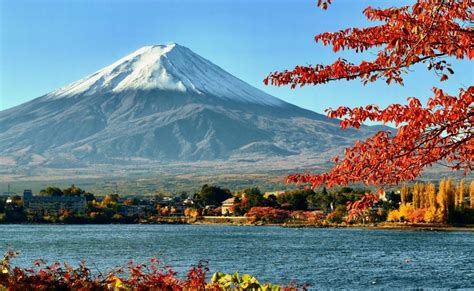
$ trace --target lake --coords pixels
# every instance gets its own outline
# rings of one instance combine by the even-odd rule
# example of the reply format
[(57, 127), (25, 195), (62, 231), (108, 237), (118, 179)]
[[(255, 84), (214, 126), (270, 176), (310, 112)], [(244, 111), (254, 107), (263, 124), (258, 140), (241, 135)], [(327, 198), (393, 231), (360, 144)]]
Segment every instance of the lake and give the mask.
[(85, 258), (91, 267), (93, 262), (102, 272), (118, 265), (124, 265), (131, 260), (142, 262), (155, 256), (183, 275), (191, 265), (196, 264), (201, 260), (208, 260), (211, 272), (219, 271), (230, 272), (236, 271), (249, 273), (264, 281), (286, 283), (294, 280), (300, 283), (308, 282), (314, 288), (348, 288), (352, 289), (421, 287), (426, 288), (474, 288), (474, 232), (436, 232), (401, 230), (347, 229), (324, 229), (211, 225), (0, 225), (0, 249), (5, 250), (10, 247), (22, 253), (13, 261), (15, 265), (30, 266), (35, 258), (42, 258), (52, 261), (61, 261), (77, 262)]

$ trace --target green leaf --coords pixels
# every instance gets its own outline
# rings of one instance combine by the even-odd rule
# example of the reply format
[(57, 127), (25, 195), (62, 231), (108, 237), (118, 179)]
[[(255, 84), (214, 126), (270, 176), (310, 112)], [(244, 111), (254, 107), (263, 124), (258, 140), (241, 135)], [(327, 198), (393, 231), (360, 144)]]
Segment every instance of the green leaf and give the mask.
[(238, 271), (237, 273), (236, 271), (233, 275), (233, 281), (236, 283), (240, 283), (240, 279)]

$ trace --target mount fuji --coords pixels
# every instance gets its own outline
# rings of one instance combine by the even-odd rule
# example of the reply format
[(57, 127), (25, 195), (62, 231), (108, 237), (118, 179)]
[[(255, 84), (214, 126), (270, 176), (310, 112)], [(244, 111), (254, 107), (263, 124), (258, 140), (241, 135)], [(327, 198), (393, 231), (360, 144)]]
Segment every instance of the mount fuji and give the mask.
[(13, 108), (0, 112), (0, 165), (63, 168), (96, 164), (129, 165), (137, 161), (157, 162), (161, 163), (203, 161), (224, 161), (244, 159), (266, 159), (316, 156), (327, 160), (332, 154), (377, 131), (379, 127), (363, 127), (358, 130), (351, 129), (345, 130), (339, 129), (339, 120), (330, 120), (326, 116), (292, 105), (253, 87), (185, 47), (175, 44), (143, 47), (95, 73), (55, 91)]

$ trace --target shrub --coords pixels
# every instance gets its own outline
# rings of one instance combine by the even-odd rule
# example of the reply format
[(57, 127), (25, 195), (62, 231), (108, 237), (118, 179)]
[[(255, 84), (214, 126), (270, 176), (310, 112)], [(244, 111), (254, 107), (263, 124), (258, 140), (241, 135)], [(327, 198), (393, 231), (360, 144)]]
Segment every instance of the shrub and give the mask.
[(184, 211), (184, 215), (189, 218), (196, 220), (201, 215), (198, 209), (194, 208), (186, 208)]
[[(105, 275), (94, 275), (83, 261), (75, 268), (68, 264), (54, 263), (48, 266), (44, 260), (36, 260), (32, 268), (25, 269), (11, 266), (11, 261), (18, 253), (11, 251), (7, 251), (0, 263), (0, 290), (105, 290), (217, 290), (235, 288), (235, 290), (297, 290), (299, 286), (291, 285), (284, 287), (268, 283), (261, 285), (256, 278), (246, 274), (241, 277), (236, 273), (232, 276), (221, 273), (214, 274), (210, 282), (205, 281), (209, 270), (206, 262), (202, 261), (196, 266), (192, 266), (184, 279), (180, 279), (175, 272), (155, 259), (143, 264), (136, 264), (132, 262), (126, 267), (116, 269)], [(301, 289), (306, 289), (303, 285)]]
[(411, 212), (408, 217), (408, 220), (413, 223), (420, 223), (425, 222), (424, 217), (427, 210), (426, 208), (418, 208)]
[(293, 211), (290, 213), (290, 217), (293, 219), (300, 220), (307, 220), (307, 216), (305, 211), (297, 210), (299, 211)]
[(408, 204), (404, 203), (406, 204), (401, 204), (399, 210), (399, 217), (400, 221), (405, 221), (405, 220), (409, 221), (409, 218), (414, 210), (413, 206), (410, 204)]
[(438, 220), (437, 209), (434, 207), (428, 207), (424, 215), (424, 221), (428, 223), (433, 223), (438, 222)]
[(246, 215), (248, 222), (253, 223), (261, 221), (267, 223), (281, 223), (286, 221), (290, 216), (290, 212), (285, 210), (278, 209), (270, 207), (252, 207)]
[(293, 219), (306, 221), (306, 222), (314, 224), (322, 222), (322, 221), (325, 217), (324, 213), (321, 211), (292, 211), (289, 216)]
[(314, 224), (318, 224), (322, 222), (324, 220), (325, 216), (325, 214), (321, 211), (310, 211), (306, 212), (305, 212), (307, 217), (307, 221), (310, 223)]
[[(298, 290), (298, 286), (294, 284), (284, 287), (277, 285), (269, 283), (260, 283), (258, 279), (248, 274), (244, 274), (240, 276), (239, 273), (229, 274), (219, 272), (212, 275), (211, 281), (212, 287), (217, 287), (217, 290)], [(301, 289), (305, 289), (306, 287), (302, 285)]]
[(387, 221), (392, 222), (396, 222), (400, 221), (400, 211), (398, 210), (393, 210), (389, 212), (387, 216)]
[(327, 215), (325, 220), (330, 223), (338, 223), (342, 222), (342, 216), (340, 216), (335, 210)]

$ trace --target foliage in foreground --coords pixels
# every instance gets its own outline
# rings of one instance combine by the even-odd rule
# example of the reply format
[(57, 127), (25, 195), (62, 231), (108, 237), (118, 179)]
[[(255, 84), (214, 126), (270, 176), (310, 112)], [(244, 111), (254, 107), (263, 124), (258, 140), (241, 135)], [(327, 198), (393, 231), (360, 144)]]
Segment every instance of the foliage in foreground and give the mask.
[(26, 268), (12, 267), (11, 261), (18, 253), (8, 250), (0, 264), (0, 290), (300, 290), (306, 290), (305, 286), (299, 287), (293, 284), (286, 286), (282, 286), (269, 283), (262, 284), (253, 276), (246, 274), (240, 276), (237, 272), (232, 275), (223, 273), (216, 273), (206, 282), (206, 277), (209, 270), (206, 262), (201, 262), (196, 266), (192, 266), (184, 279), (180, 279), (172, 269), (155, 259), (151, 259), (148, 263), (140, 264), (130, 262), (127, 267), (117, 268), (105, 275), (100, 272), (95, 276), (83, 261), (76, 268), (66, 263), (61, 264), (57, 262), (48, 266), (44, 260), (35, 260), (33, 268)]

